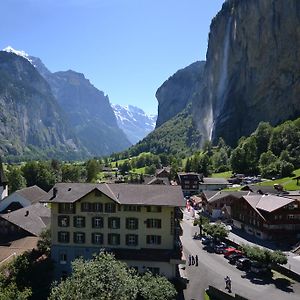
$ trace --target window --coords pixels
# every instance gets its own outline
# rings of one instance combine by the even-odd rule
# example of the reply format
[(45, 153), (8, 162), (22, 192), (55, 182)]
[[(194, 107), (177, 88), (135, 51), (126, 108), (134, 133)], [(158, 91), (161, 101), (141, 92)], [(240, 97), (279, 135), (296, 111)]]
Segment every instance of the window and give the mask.
[(91, 203), (85, 202), (83, 203), (81, 203), (81, 211), (83, 212), (87, 212), (91, 211), (92, 206)]
[(73, 235), (74, 243), (83, 244), (85, 241), (85, 233), (79, 232), (74, 232), (74, 237)]
[(161, 210), (161, 206), (147, 206), (147, 212), (161, 212), (162, 208)]
[(136, 218), (126, 218), (126, 228), (132, 230), (138, 229), (138, 219)]
[(101, 233), (92, 233), (92, 243), (95, 244), (99, 245), (103, 244), (103, 234)]
[(58, 231), (58, 242), (63, 243), (69, 243), (69, 232), (60, 231), (59, 233)]
[(69, 216), (58, 216), (58, 226), (61, 227), (68, 227), (69, 225)]
[(77, 211), (75, 209), (75, 205), (71, 203), (59, 203), (59, 208), (58, 206), (59, 213), (68, 214), (73, 214)]
[(81, 216), (75, 216), (73, 219), (73, 223), (74, 227), (81, 228), (85, 227), (85, 217)]
[(109, 218), (108, 219), (108, 227), (111, 229), (119, 229), (120, 227), (120, 218), (111, 217)]
[(103, 218), (101, 217), (96, 217), (92, 218), (92, 228), (103, 228)]
[(108, 213), (115, 213), (116, 211), (116, 207), (115, 203), (105, 203), (105, 212)]
[(66, 264), (67, 262), (67, 254), (63, 252), (59, 254), (59, 260), (60, 264)]
[(128, 234), (126, 236), (126, 245), (130, 246), (134, 246), (138, 245), (138, 235)]
[(155, 235), (147, 235), (147, 244), (153, 244), (157, 245), (161, 244), (161, 236)]
[(103, 210), (103, 204), (101, 203), (97, 203), (99, 202), (93, 204), (93, 211), (96, 212), (102, 212)]
[(135, 211), (133, 212), (137, 211), (141, 211), (141, 207), (136, 205), (124, 205), (124, 211)]
[(118, 234), (108, 234), (108, 244), (111, 245), (119, 245), (120, 243), (120, 235)]
[(147, 228), (161, 228), (161, 219), (148, 219), (146, 220), (147, 226)]

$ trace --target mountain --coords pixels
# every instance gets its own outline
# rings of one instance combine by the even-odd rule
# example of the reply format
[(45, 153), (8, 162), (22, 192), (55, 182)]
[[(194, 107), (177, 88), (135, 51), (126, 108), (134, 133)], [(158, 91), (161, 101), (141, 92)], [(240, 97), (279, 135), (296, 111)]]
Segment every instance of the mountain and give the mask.
[(155, 124), (157, 117), (156, 115), (148, 115), (141, 109), (137, 107), (130, 105), (126, 106), (122, 106), (117, 104), (111, 104), (114, 111), (115, 115), (117, 119), (118, 125), (125, 133), (128, 138), (132, 144), (134, 144), (141, 140), (155, 128)]
[(118, 126), (116, 118), (110, 105), (108, 96), (105, 96), (103, 92), (94, 87), (83, 74), (70, 70), (68, 71), (51, 73), (39, 58), (31, 56), (22, 51), (18, 51), (8, 46), (5, 50), (14, 53), (27, 59), (45, 79), (51, 87), (51, 91), (56, 99), (61, 109), (64, 113), (67, 121), (81, 143), (88, 151), (91, 156), (101, 156), (110, 154), (114, 152), (120, 151), (125, 149), (131, 145), (124, 133)]
[(164, 123), (159, 127), (149, 134), (142, 140), (130, 148), (129, 152), (131, 156), (135, 156), (143, 152), (150, 152), (155, 154), (166, 153), (174, 155), (180, 155), (184, 156), (189, 155), (198, 149), (199, 149), (199, 142), (201, 139), (199, 135), (200, 134), (195, 125), (192, 119), (191, 106), (192, 105), (188, 105), (183, 111)]
[(57, 157), (64, 158), (68, 157), (72, 159), (81, 157), (87, 153), (74, 133), (67, 124), (66, 117), (51, 92), (49, 85), (29, 61), (21, 56), (4, 51), (0, 51), (0, 153), (6, 155), (18, 156), (19, 159), (26, 158), (50, 158)]
[[(224, 138), (227, 143), (234, 145), (241, 136), (250, 134), (257, 126), (260, 121), (269, 121), (273, 126), (289, 119), (293, 119), (300, 116), (299, 94), (300, 90), (300, 30), (300, 3), (296, 0), (253, 0), (249, 1), (237, 0), (226, 0), (221, 10), (213, 20), (211, 24), (204, 77), (205, 79), (204, 87), (193, 100), (193, 117), (198, 127), (204, 135), (215, 141), (220, 137)], [(205, 119), (210, 120), (206, 125), (202, 124)]]
[[(250, 135), (262, 120), (274, 126), (290, 119), (294, 119), (300, 116), (300, 104), (298, 95), (300, 91), (300, 30), (300, 2), (296, 0), (226, 0), (223, 5), (221, 10), (212, 21), (210, 29), (206, 62), (199, 62), (177, 72), (166, 81), (157, 91), (156, 96), (159, 104), (156, 130), (165, 123), (169, 122), (188, 105), (192, 105), (191, 111), (193, 123), (198, 132), (199, 139), (198, 144), (202, 147), (207, 139), (216, 142), (220, 136), (231, 146), (235, 146), (240, 137)], [(176, 139), (182, 139), (178, 136), (172, 136)]]
[(158, 115), (156, 127), (160, 126), (165, 122), (169, 120), (175, 116), (183, 110), (191, 101), (193, 94), (199, 90), (199, 86), (202, 83), (205, 63), (204, 61), (198, 61), (178, 71), (162, 84), (158, 89), (156, 93), (156, 97), (159, 104), (158, 109)]

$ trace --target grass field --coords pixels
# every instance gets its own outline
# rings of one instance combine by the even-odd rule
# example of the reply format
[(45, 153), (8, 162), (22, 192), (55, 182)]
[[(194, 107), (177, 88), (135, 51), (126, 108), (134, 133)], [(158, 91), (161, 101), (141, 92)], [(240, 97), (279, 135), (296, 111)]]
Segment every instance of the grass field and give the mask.
[(293, 176), (289, 177), (286, 177), (274, 180), (265, 181), (258, 184), (258, 185), (265, 186), (272, 186), (275, 184), (281, 184), (284, 188), (286, 190), (300, 190), (300, 185), (297, 185), (297, 181), (293, 179), (294, 177), (299, 176), (300, 176), (300, 169), (298, 169), (293, 172)]

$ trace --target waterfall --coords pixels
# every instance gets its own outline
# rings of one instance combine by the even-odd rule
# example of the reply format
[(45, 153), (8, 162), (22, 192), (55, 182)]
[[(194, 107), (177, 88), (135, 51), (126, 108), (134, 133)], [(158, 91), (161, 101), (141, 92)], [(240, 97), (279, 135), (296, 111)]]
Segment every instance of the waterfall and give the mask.
[(230, 35), (231, 31), (232, 17), (230, 16), (227, 22), (225, 33), (223, 48), (223, 56), (219, 80), (217, 88), (216, 99), (216, 109), (215, 118), (219, 116), (220, 113), (223, 108), (225, 100), (225, 93), (228, 82), (228, 61), (229, 55)]

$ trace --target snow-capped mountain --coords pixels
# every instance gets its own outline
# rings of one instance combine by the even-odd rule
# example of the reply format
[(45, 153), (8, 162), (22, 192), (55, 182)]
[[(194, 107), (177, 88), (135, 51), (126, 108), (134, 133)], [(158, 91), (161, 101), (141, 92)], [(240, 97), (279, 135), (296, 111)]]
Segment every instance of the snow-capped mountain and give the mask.
[(154, 130), (156, 122), (157, 115), (148, 115), (141, 109), (137, 107), (130, 105), (126, 106), (122, 106), (118, 104), (111, 104), (115, 114), (119, 126), (125, 133), (130, 141), (134, 144), (141, 140), (149, 133)]

